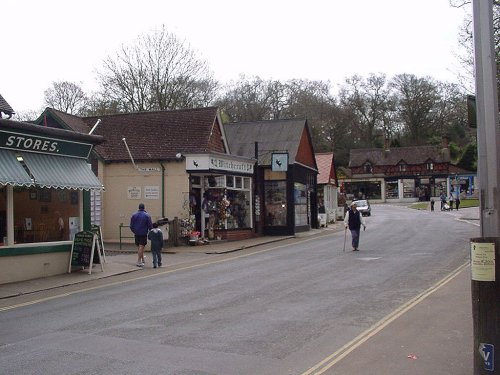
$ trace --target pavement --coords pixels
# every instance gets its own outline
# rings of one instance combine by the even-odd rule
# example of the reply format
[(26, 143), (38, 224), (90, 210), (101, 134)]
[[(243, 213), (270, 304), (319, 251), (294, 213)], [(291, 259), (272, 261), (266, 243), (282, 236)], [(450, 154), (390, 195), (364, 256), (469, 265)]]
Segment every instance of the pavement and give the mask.
[[(372, 331), (366, 332), (334, 354), (311, 374), (368, 374), (372, 375), (393, 374), (440, 374), (467, 375), (473, 373), (473, 332), (470, 267), (465, 265), (436, 286), (417, 297), (374, 326)], [(6, 302), (10, 298), (87, 282), (98, 279), (110, 278), (114, 276), (141, 270), (136, 264), (136, 246), (130, 244), (105, 243), (104, 247), (106, 259), (101, 270), (101, 265), (94, 265), (91, 274), (85, 270), (44, 278), (0, 285), (0, 300)], [(175, 267), (223, 254), (297, 237), (322, 235), (343, 230), (343, 222), (337, 222), (325, 228), (316, 229), (293, 236), (266, 236), (237, 241), (216, 241), (207, 245), (170, 247), (165, 252), (166, 267)], [(475, 207), (445, 213), (453, 216), (457, 219), (467, 221), (479, 226), (479, 209)], [(146, 269), (152, 267), (147, 257)]]

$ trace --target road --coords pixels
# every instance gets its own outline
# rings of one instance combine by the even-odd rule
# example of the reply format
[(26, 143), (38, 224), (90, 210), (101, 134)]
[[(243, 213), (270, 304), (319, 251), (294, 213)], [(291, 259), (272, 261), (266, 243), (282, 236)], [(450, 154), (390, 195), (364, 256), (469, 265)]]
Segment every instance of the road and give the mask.
[(367, 218), (367, 230), (361, 234), (360, 252), (352, 252), (348, 242), (343, 252), (344, 233), (324, 231), (322, 236), (298, 238), (226, 255), (211, 255), (206, 265), (175, 271), (161, 271), (153, 277), (135, 278), (104, 287), (94, 288), (54, 298), (41, 299), (36, 303), (0, 312), (0, 374), (78, 374), (257, 375), (304, 374), (324, 359), (468, 261), (470, 238), (478, 235), (478, 227), (456, 219), (448, 213), (410, 210), (404, 207), (385, 205), (373, 205), (373, 216)]

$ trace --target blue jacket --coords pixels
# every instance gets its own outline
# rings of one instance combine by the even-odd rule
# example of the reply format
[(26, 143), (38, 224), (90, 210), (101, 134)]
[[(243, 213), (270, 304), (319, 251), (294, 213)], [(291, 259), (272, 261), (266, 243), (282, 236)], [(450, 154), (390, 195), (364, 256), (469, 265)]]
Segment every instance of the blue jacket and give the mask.
[(145, 236), (147, 235), (149, 230), (152, 229), (152, 221), (150, 215), (144, 210), (139, 210), (134, 214), (132, 216), (130, 222), (130, 228), (132, 232), (136, 235)]

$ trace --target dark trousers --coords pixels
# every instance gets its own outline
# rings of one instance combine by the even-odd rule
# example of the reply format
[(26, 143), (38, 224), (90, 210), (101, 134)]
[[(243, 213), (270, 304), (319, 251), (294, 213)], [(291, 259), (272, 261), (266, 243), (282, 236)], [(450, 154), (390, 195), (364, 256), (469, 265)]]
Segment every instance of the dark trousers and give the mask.
[(360, 228), (356, 229), (350, 229), (352, 237), (352, 246), (353, 248), (357, 248), (359, 247), (360, 229)]

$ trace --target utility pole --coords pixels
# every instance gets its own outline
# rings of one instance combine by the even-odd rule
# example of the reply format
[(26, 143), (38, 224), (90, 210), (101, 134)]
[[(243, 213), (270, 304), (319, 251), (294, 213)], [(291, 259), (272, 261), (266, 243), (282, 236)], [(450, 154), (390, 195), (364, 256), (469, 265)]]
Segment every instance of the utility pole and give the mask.
[(500, 374), (500, 352), (495, 353), (495, 349), (500, 350), (500, 279), (500, 243), (500, 181), (499, 177), (500, 169), (499, 153), (500, 137), (498, 118), (497, 73), (493, 29), (493, 0), (473, 0), (473, 11), (476, 89), (477, 130), (478, 150), (478, 169), (479, 185), (481, 237), (471, 239), (471, 276), (474, 340), (474, 374)]

